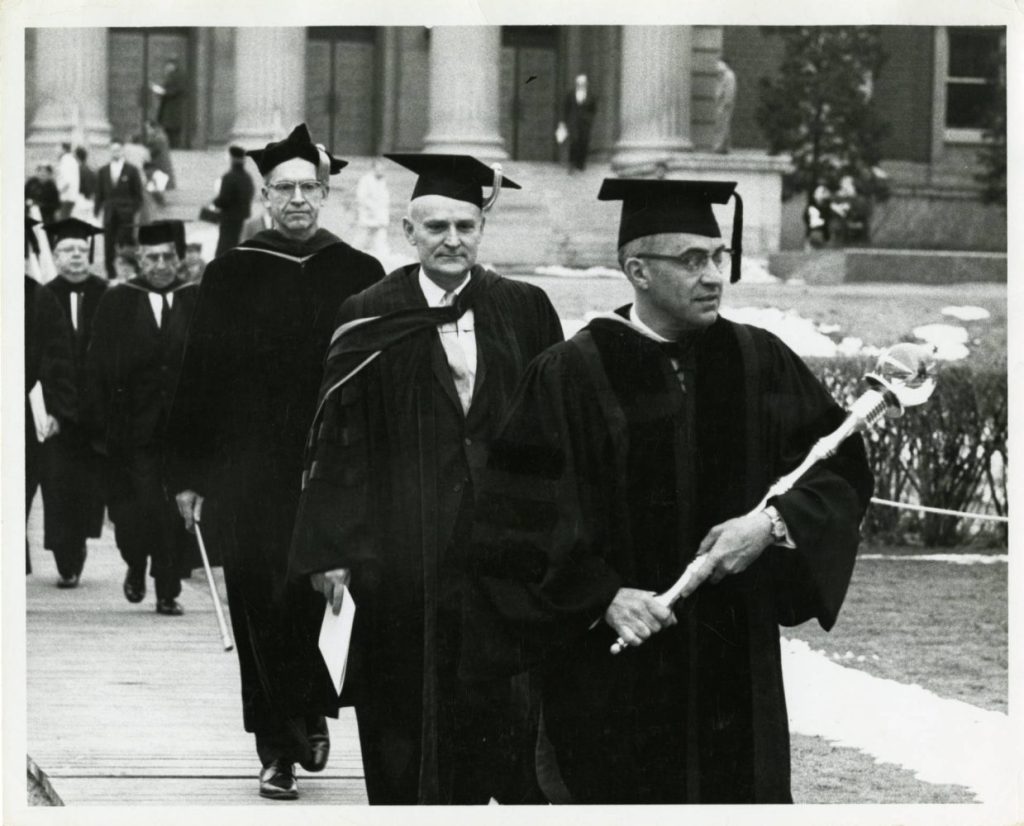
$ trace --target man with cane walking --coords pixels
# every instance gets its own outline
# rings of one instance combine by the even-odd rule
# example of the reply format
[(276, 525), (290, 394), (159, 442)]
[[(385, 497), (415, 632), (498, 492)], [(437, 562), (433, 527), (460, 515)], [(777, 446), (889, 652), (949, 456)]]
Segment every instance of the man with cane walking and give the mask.
[(335, 316), (343, 301), (383, 277), (381, 264), (319, 226), (319, 213), (330, 193), (330, 178), (347, 164), (314, 143), (304, 123), (285, 139), (249, 152), (263, 176), (262, 201), (275, 225), (212, 261), (203, 276), (168, 429), (170, 489), (190, 530), (201, 506), (202, 535), (211, 554), (222, 556), (232, 624), (240, 664), (244, 727), (254, 734), (261, 766), (258, 792), (265, 797), (289, 801), (299, 795), (293, 765), (320, 772), (327, 763), (329, 744), (326, 716), (337, 716), (338, 697), (316, 645), (324, 603), (306, 582), (289, 586), (286, 577), (289, 543), (301, 488), (303, 449)]
[[(872, 481), (860, 437), (849, 439), (834, 457), (807, 472), (790, 491), (769, 500), (765, 509), (748, 513), (775, 478), (798, 464), (813, 442), (843, 421), (843, 413), (796, 355), (769, 332), (728, 321), (718, 315), (725, 279), (739, 280), (742, 216), (738, 195), (730, 250), (725, 244), (710, 204), (725, 204), (735, 192), (733, 183), (614, 179), (605, 181), (599, 198), (623, 201), (618, 247), (620, 264), (634, 291), (634, 303), (596, 318), (570, 341), (552, 347), (533, 362), (494, 446), (478, 500), (472, 560), (478, 578), (464, 638), (462, 674), (470, 680), (536, 667), (543, 677), (541, 785), (553, 801), (583, 803), (791, 803), (788, 731), (780, 661), (779, 626), (815, 618), (827, 629), (834, 623), (849, 581)], [(672, 608), (657, 600), (697, 554), (708, 556), (711, 582)], [(627, 646), (617, 657), (608, 651), (617, 637)]]

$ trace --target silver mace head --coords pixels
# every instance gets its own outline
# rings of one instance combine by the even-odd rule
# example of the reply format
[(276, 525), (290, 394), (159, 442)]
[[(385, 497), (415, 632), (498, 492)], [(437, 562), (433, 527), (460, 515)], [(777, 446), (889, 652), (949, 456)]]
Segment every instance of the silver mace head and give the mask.
[(879, 357), (875, 369), (864, 377), (871, 388), (882, 394), (886, 404), (885, 417), (897, 418), (903, 415), (905, 408), (923, 404), (929, 399), (935, 389), (934, 360), (935, 347), (931, 345), (900, 343), (884, 350)]

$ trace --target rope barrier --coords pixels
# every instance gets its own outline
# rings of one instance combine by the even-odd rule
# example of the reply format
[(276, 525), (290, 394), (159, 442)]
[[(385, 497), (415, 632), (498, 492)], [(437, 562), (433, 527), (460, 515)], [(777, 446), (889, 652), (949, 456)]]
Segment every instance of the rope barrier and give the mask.
[(1008, 523), (1008, 517), (995, 515), (973, 513), (943, 509), (932, 507), (916, 505), (873, 497), (870, 501), (875, 504), (904, 509), (915, 510), (921, 512), (960, 517), (995, 522)]

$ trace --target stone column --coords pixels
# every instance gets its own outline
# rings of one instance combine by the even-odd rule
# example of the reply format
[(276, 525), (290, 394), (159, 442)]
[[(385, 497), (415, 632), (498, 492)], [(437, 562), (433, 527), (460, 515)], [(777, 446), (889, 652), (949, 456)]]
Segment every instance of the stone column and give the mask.
[(35, 31), (36, 41), (35, 79), (37, 105), (27, 141), (30, 146), (55, 146), (64, 141), (86, 146), (103, 145), (109, 141), (112, 129), (108, 119), (108, 32), (106, 28), (40, 28)]
[(499, 101), (500, 89), (501, 31), (499, 26), (447, 26), (433, 28), (430, 33), (429, 128), (423, 144), (426, 152), (471, 154), (481, 159), (492, 160), (508, 158), (500, 131)]
[[(305, 73), (306, 29), (302, 27), (247, 27), (237, 29), (235, 42), (236, 112), (230, 140), (241, 145), (256, 147), (284, 137), (305, 118)], [(314, 136), (314, 140), (325, 141), (327, 136)]]
[(614, 167), (623, 167), (646, 162), (665, 163), (674, 156), (692, 150), (690, 135), (692, 52), (692, 29), (688, 26), (624, 26), (622, 32), (622, 63), (620, 109), (620, 135), (612, 161)]

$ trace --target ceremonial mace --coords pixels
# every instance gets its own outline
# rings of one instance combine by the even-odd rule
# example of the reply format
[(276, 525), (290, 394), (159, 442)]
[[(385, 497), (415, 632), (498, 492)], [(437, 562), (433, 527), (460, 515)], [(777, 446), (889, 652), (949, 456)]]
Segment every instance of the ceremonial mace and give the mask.
[(199, 549), (206, 577), (210, 590), (215, 612), (225, 651), (232, 651), (234, 646), (232, 638), (226, 622), (218, 590), (213, 575), (206, 547), (199, 524), (200, 507), (195, 514), (194, 525)]
[[(832, 456), (850, 435), (867, 430), (885, 417), (894, 419), (902, 416), (906, 408), (922, 404), (929, 399), (935, 389), (935, 379), (931, 372), (933, 347), (902, 342), (884, 350), (879, 357), (874, 370), (863, 376), (869, 387), (853, 404), (845, 420), (836, 430), (820, 439), (799, 466), (776, 481), (763, 498), (747, 515), (759, 513), (770, 499), (788, 492), (813, 465)], [(713, 568), (708, 555), (704, 554), (694, 559), (673, 586), (653, 599), (669, 608), (683, 596), (688, 596), (712, 574)], [(620, 636), (611, 647), (611, 654), (618, 654), (628, 646)]]

